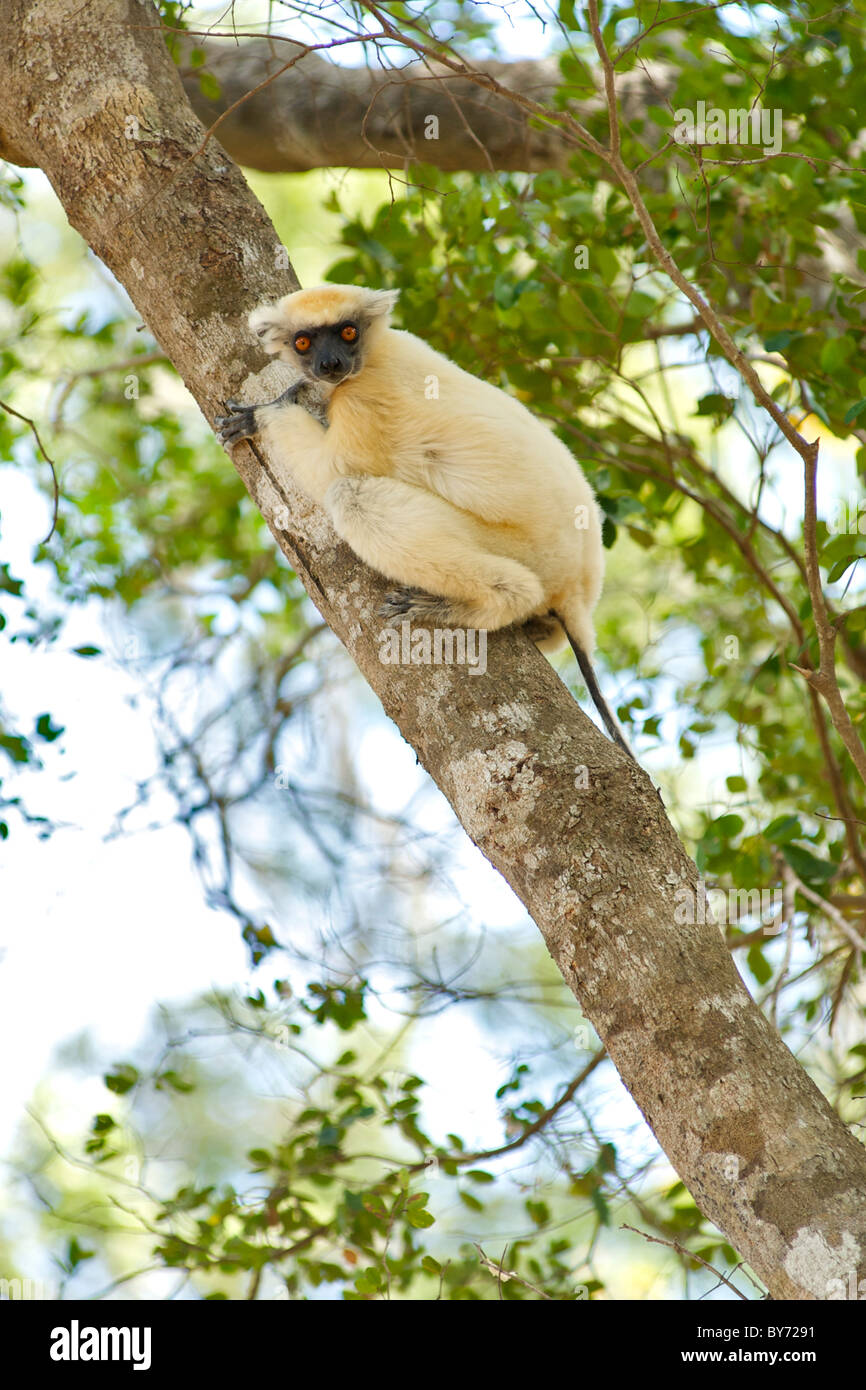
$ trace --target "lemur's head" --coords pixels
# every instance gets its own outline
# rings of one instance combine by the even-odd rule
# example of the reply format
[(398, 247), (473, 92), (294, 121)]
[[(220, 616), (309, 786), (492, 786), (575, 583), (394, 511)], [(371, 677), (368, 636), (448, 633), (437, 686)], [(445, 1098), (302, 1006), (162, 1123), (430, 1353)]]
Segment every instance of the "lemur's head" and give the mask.
[(398, 290), (376, 290), (348, 285), (326, 284), (287, 295), (275, 304), (259, 306), (250, 316), (249, 323), (265, 350), (298, 368), (307, 379), (335, 386), (360, 371), (375, 338), (387, 325), (390, 313), (399, 294)]

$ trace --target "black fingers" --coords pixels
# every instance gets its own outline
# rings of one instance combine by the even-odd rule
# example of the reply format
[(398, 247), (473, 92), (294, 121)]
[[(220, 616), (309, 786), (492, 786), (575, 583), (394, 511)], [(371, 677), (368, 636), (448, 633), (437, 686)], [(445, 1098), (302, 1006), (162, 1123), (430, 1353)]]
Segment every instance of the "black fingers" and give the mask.
[(231, 400), (226, 400), (226, 407), (231, 413), (224, 416), (216, 416), (214, 422), (219, 441), (223, 446), (232, 447), (244, 439), (253, 437), (258, 431), (255, 417), (256, 407)]

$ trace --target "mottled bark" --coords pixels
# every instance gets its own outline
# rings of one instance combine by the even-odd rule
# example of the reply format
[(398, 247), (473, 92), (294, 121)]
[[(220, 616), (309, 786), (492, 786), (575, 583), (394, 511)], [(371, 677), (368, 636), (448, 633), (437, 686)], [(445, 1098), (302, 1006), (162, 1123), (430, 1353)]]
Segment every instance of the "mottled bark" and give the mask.
[[(555, 960), (667, 1154), (696, 1200), (778, 1298), (826, 1298), (852, 1276), (866, 1278), (866, 1155), (751, 1000), (714, 925), (676, 926), (677, 890), (696, 887), (697, 872), (679, 843), (649, 781), (597, 731), (526, 637), (500, 633), (489, 640), (487, 675), (471, 676), (464, 667), (396, 667), (380, 664), (375, 609), (385, 586), (336, 540), (327, 520), (298, 493), (289, 489), (290, 531), (278, 530), (280, 495), (250, 449), (237, 449), (234, 463), (313, 599), (452, 805), (471, 838), (506, 878), (534, 917)], [(120, 281), (210, 420), (228, 395), (261, 395), (261, 357), (245, 329), (246, 314), (256, 302), (294, 287), (275, 233), (241, 175), (214, 140), (197, 156), (203, 134), (162, 42), (151, 7), (132, 0), (8, 0), (0, 17), (0, 126), (8, 146), (47, 173), (73, 225)]]
[[(220, 96), (212, 101), (202, 95), (199, 68), (184, 71), (184, 85), (194, 109), (207, 126), (270, 76), (274, 80), (231, 113), (220, 127), (220, 137), (228, 151), (242, 164), (267, 171), (298, 171), (317, 167), (400, 168), (410, 161), (428, 162), (444, 170), (531, 170), (564, 166), (573, 150), (553, 127), (532, 129), (526, 113), (504, 98), (435, 66), (416, 62), (394, 69), (336, 64), (315, 52), (303, 53), (303, 45), (257, 39), (236, 45), (219, 39), (200, 43), (207, 56), (206, 69), (220, 82)], [(535, 100), (549, 103), (561, 81), (557, 59), (488, 63), (500, 80)], [(294, 65), (280, 72), (295, 57)]]

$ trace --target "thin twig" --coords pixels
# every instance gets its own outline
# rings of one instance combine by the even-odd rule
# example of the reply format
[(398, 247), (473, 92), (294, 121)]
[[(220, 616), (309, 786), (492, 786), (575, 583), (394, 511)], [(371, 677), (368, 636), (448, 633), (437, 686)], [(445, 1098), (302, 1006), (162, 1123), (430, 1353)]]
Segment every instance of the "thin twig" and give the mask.
[(678, 1242), (673, 1240), (652, 1236), (628, 1224), (622, 1224), (621, 1229), (629, 1230), (641, 1236), (650, 1243), (656, 1243), (671, 1248), (684, 1257), (703, 1266), (728, 1287), (743, 1301), (749, 1301), (746, 1296), (724, 1275), (700, 1256), (690, 1251)]
[(499, 1285), (506, 1282), (515, 1282), (535, 1293), (545, 1300), (554, 1301), (552, 1295), (513, 1272), (504, 1270), (503, 1263), (508, 1246), (504, 1249), (501, 1261), (497, 1263), (490, 1259), (479, 1244), (472, 1242), (479, 1254), (482, 1267), (496, 1276)]
[(55, 464), (44, 449), (36, 424), (33, 420), (19, 413), (6, 403), (0, 400), (0, 408), (28, 425), (34, 435), (39, 451), (51, 470), (53, 487), (53, 510), (51, 527), (47, 535), (40, 544), (44, 546), (48, 543), (55, 531), (58, 517), (59, 503), (59, 488)]

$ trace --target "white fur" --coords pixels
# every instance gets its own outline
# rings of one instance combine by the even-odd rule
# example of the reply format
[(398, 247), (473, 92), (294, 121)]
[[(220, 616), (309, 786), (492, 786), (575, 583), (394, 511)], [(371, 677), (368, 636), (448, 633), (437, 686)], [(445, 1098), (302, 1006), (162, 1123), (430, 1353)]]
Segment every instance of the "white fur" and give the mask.
[(601, 591), (603, 568), (600, 516), (592, 490), (570, 451), (514, 397), (464, 371), (414, 335), (387, 326), (396, 293), (349, 286), (327, 285), (296, 293), (254, 312), (249, 322), (266, 349), (303, 370), (292, 344), (298, 330), (352, 318), (361, 322), (363, 363), (359, 372), (330, 390), (327, 430), (299, 406), (259, 408), (256, 416), (273, 459), (286, 465), (302, 489), (326, 508), (338, 533), (366, 563), (390, 579), (450, 599), (451, 625), (495, 629), (555, 611), (589, 656), (594, 646), (592, 612)]

